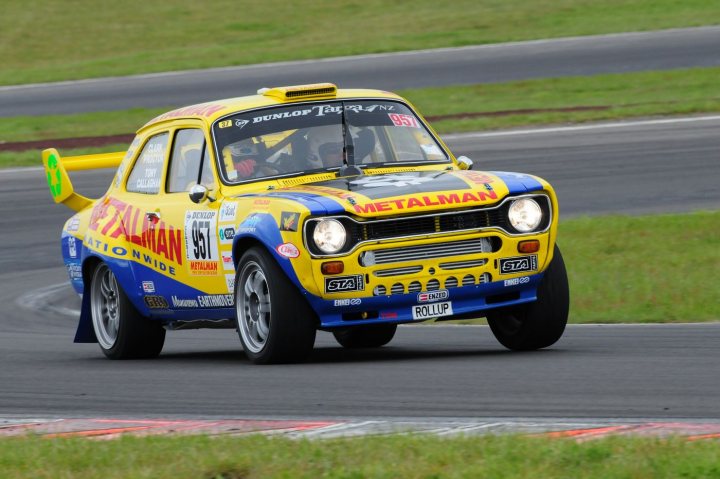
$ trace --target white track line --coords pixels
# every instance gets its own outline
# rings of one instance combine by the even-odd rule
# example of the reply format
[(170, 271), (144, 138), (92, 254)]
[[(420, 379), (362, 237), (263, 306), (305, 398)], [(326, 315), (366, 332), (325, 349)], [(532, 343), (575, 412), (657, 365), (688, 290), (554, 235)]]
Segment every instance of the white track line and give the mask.
[[(460, 140), (474, 138), (485, 138), (511, 136), (553, 134), (562, 132), (587, 131), (598, 129), (629, 128), (640, 126), (645, 126), (679, 124), (710, 121), (720, 121), (720, 115), (711, 115), (707, 116), (698, 116), (669, 118), (646, 120), (631, 120), (619, 122), (607, 123), (596, 123), (562, 127), (549, 127), (533, 129), (506, 130), (487, 132), (475, 132), (441, 135), (442, 139), (448, 141)], [(0, 169), (0, 175), (40, 171), (44, 171), (43, 167), (21, 167), (17, 168)]]
[(472, 138), (481, 138), (511, 136), (560, 133), (565, 132), (584, 131), (602, 129), (621, 128), (673, 124), (689, 123), (709, 121), (720, 121), (720, 115), (712, 115), (708, 116), (701, 116), (670, 118), (643, 120), (633, 120), (609, 123), (596, 123), (584, 125), (578, 125), (559, 127), (550, 127), (530, 129), (507, 130), (488, 132), (475, 132), (445, 135), (441, 135), (444, 140), (458, 140)]

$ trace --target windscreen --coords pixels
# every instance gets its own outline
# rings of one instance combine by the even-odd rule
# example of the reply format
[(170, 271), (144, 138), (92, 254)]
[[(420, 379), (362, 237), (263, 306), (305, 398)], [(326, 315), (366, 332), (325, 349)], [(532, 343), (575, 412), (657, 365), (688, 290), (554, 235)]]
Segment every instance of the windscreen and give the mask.
[(224, 180), (231, 184), (275, 177), (338, 170), (343, 164), (343, 141), (342, 114), (344, 105), (346, 122), (354, 149), (354, 161), (357, 166), (376, 167), (445, 162), (450, 159), (424, 125), (406, 105), (397, 102), (378, 100), (358, 100), (284, 106), (240, 113), (216, 122), (213, 129), (220, 167)]

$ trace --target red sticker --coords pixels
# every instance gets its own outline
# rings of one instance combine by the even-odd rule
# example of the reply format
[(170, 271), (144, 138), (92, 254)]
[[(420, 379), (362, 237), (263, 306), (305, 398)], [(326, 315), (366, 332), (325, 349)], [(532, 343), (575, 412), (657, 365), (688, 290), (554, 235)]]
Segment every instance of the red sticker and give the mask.
[(388, 115), (395, 126), (401, 126), (408, 127), (419, 128), (419, 124), (417, 120), (414, 116), (407, 114), (388, 113)]
[(294, 244), (290, 243), (285, 243), (278, 246), (275, 250), (282, 256), (289, 258), (297, 258), (300, 254), (299, 250)]

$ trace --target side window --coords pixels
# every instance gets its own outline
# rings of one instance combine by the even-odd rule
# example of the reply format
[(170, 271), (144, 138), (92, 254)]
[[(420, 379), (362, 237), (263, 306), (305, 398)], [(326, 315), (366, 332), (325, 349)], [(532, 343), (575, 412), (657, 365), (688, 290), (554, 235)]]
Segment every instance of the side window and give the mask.
[(201, 156), (203, 154), (201, 183), (212, 190), (214, 184), (208, 150), (205, 144), (205, 138), (201, 129), (183, 129), (176, 132), (170, 163), (166, 189), (167, 193), (172, 193), (188, 191), (190, 187), (198, 182), (201, 164)]
[(162, 175), (162, 169), (168, 142), (168, 133), (162, 133), (153, 137), (146, 143), (135, 164), (128, 178), (126, 187), (127, 191), (132, 192), (148, 194), (157, 194), (160, 189), (160, 182)]

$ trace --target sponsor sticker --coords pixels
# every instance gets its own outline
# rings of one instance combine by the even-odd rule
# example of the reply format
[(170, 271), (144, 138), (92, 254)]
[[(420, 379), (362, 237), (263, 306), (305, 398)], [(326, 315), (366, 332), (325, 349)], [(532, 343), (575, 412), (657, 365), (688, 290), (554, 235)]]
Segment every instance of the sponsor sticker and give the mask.
[(298, 228), (299, 217), (299, 213), (293, 212), (282, 212), (280, 220), (280, 230), (285, 231), (296, 232)]
[(414, 320), (427, 319), (453, 315), (452, 304), (449, 300), (448, 302), (432, 303), (412, 306), (412, 316)]
[(334, 293), (352, 291), (360, 291), (364, 290), (364, 275), (353, 275), (351, 276), (344, 276), (328, 278), (325, 278), (325, 293)]
[(67, 241), (68, 249), (69, 256), (72, 258), (77, 258), (76, 238), (72, 236), (69, 236)]
[(223, 269), (229, 271), (233, 271), (234, 269), (234, 264), (231, 252), (223, 252), (221, 253), (223, 265)]
[(144, 297), (144, 301), (147, 307), (151, 309), (168, 309), (169, 305), (164, 297), (155, 295), (148, 295)]
[(146, 293), (154, 293), (155, 291), (155, 286), (153, 281), (143, 281), (142, 284), (143, 291)]
[(235, 227), (219, 227), (219, 239), (221, 244), (227, 244), (231, 243), (235, 235)]
[(436, 290), (438, 291), (423, 292), (418, 294), (417, 299), (418, 302), (422, 303), (439, 301), (447, 299), (449, 296), (449, 292), (446, 290)]
[(530, 278), (526, 276), (524, 277), (515, 278), (504, 280), (504, 287), (513, 286), (529, 283), (530, 279)]
[(235, 275), (233, 274), (226, 274), (225, 277), (228, 293), (234, 293), (235, 283)]
[(353, 306), (360, 305), (363, 301), (359, 298), (354, 298), (350, 299), (340, 299), (334, 300), (334, 305), (335, 307), (344, 306)]
[(531, 271), (537, 271), (537, 255), (528, 255), (526, 256), (513, 257), (507, 258), (503, 258), (499, 260), (499, 264), (500, 274), (512, 274)]
[(217, 308), (232, 307), (234, 304), (234, 296), (231, 294), (216, 294), (214, 295), (199, 295), (195, 298), (180, 298), (173, 295), (171, 299), (173, 307), (178, 308)]
[(237, 209), (237, 203), (233, 202), (227, 202), (222, 205), (220, 209), (219, 220), (220, 222), (224, 222), (235, 221), (236, 217)]
[(72, 263), (67, 265), (68, 274), (71, 281), (77, 281), (82, 280), (82, 274), (81, 265)]
[(68, 222), (68, 224), (66, 230), (69, 232), (74, 232), (78, 230), (79, 229), (80, 219), (77, 215), (74, 215)]
[(208, 276), (217, 274), (219, 257), (216, 232), (217, 230), (216, 211), (187, 211), (185, 217), (185, 233), (186, 253), (188, 261), (189, 272), (193, 275)]
[(275, 250), (282, 256), (288, 258), (296, 258), (300, 255), (300, 251), (298, 249), (294, 244), (290, 243), (285, 243), (278, 246)]
[(416, 128), (420, 127), (415, 117), (411, 115), (407, 114), (389, 113), (388, 116), (395, 126), (411, 127)]
[(350, 181), (350, 184), (363, 187), (402, 187), (419, 185), (433, 181), (433, 178), (429, 176), (419, 176), (396, 174), (385, 174), (387, 175), (369, 176), (364, 176), (361, 178), (356, 180)]

